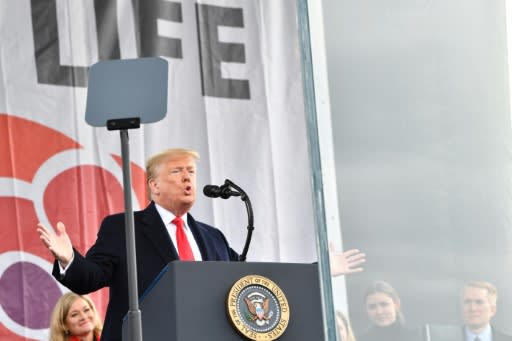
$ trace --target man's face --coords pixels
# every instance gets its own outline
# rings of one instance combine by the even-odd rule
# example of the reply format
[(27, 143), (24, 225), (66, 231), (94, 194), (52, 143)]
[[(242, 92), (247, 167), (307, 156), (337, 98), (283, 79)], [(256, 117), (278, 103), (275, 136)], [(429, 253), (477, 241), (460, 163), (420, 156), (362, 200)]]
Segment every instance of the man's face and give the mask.
[(167, 160), (157, 167), (155, 178), (150, 180), (149, 183), (153, 199), (155, 202), (178, 216), (182, 215), (189, 211), (195, 201), (196, 195), (196, 166), (194, 158), (189, 156), (184, 156)]
[(386, 294), (382, 293), (369, 294), (366, 300), (366, 306), (368, 318), (376, 325), (382, 327), (388, 326), (394, 323), (397, 319), (397, 312), (399, 311), (400, 303), (393, 301), (393, 299)]
[(463, 322), (472, 330), (479, 330), (487, 325), (496, 312), (496, 306), (491, 304), (488, 298), (488, 294), (487, 289), (471, 287), (466, 287), (463, 292), (461, 300)]

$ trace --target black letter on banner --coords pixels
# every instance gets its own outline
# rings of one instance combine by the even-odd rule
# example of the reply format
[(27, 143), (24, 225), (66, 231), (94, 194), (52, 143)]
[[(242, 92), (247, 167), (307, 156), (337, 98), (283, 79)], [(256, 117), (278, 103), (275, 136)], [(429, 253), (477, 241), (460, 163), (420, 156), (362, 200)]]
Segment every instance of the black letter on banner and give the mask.
[[(88, 68), (79, 66), (64, 66), (60, 64), (58, 28), (56, 6), (56, 0), (31, 0), (32, 19), (35, 53), (37, 73), (39, 82), (45, 84), (61, 85), (81, 87), (87, 87)], [(116, 0), (95, 0), (94, 2), (96, 19), (99, 59), (103, 60), (120, 58), (120, 53), (117, 26)]]
[(146, 57), (163, 56), (173, 58), (182, 58), (182, 49), (181, 40), (176, 38), (163, 37), (158, 35), (157, 24), (157, 19), (161, 19), (173, 22), (183, 23), (181, 3), (165, 1), (166, 0), (142, 0), (144, 1), (133, 0), (132, 3), (134, 8), (136, 25), (138, 28), (137, 44), (140, 57)]
[(78, 86), (87, 87), (87, 73), (88, 69), (85, 67), (80, 67), (64, 66), (60, 65), (59, 44), (56, 4), (56, 0), (31, 0), (32, 25), (33, 29), (35, 55), (38, 81), (40, 83), (57, 85)]
[(120, 53), (117, 14), (117, 0), (94, 0), (98, 45), (99, 60), (105, 60), (120, 59)]
[(249, 80), (229, 79), (222, 78), (221, 71), (221, 62), (232, 62), (245, 63), (245, 51), (244, 44), (219, 42), (218, 31), (218, 26), (243, 27), (243, 11), (239, 8), (229, 8), (200, 4), (196, 4), (198, 31), (199, 49), (201, 65), (202, 81), (202, 91), (203, 95), (208, 96), (228, 98), (249, 99), (250, 95)]

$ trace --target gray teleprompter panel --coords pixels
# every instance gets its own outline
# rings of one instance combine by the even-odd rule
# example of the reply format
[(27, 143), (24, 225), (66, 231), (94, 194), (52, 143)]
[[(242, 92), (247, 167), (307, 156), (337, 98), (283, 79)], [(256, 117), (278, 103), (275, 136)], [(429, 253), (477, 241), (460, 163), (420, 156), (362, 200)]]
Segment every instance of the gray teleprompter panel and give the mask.
[(167, 112), (168, 74), (168, 62), (161, 58), (152, 57), (147, 58), (101, 61), (93, 65), (90, 70), (86, 108), (86, 121), (90, 126), (103, 127), (107, 125), (107, 121), (128, 118), (140, 118), (140, 123), (150, 123), (158, 121), (164, 118)]

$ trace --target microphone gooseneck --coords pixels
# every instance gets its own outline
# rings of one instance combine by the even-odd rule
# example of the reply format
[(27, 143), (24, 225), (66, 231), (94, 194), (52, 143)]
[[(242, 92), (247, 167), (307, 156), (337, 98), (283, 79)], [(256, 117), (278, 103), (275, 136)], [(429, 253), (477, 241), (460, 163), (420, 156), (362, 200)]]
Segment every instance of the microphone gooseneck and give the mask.
[(247, 195), (241, 188), (232, 182), (228, 179), (226, 179), (224, 184), (220, 186), (214, 185), (208, 185), (204, 186), (203, 191), (204, 195), (211, 198), (218, 198), (227, 199), (232, 196), (240, 196), (242, 201), (245, 203), (247, 212), (248, 219), (247, 234), (246, 241), (242, 252), (239, 256), (239, 261), (245, 261), (251, 240), (254, 228), (253, 224), (254, 220), (252, 208), (249, 197)]

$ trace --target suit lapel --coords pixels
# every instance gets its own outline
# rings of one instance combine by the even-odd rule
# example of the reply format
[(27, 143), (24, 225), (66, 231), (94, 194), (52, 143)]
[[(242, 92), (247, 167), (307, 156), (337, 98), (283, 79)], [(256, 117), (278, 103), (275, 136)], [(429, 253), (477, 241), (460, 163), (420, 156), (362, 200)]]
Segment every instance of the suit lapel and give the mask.
[(213, 259), (211, 255), (209, 254), (211, 253), (207, 246), (206, 240), (207, 236), (205, 236), (202, 230), (190, 213), (189, 212), (187, 222), (194, 236), (196, 242), (199, 248), (203, 260), (208, 260)]
[(178, 259), (178, 255), (175, 247), (172, 242), (167, 230), (160, 216), (157, 211), (153, 202), (148, 207), (140, 212), (141, 216), (140, 221), (140, 232), (154, 245), (155, 249), (162, 258), (165, 263)]

